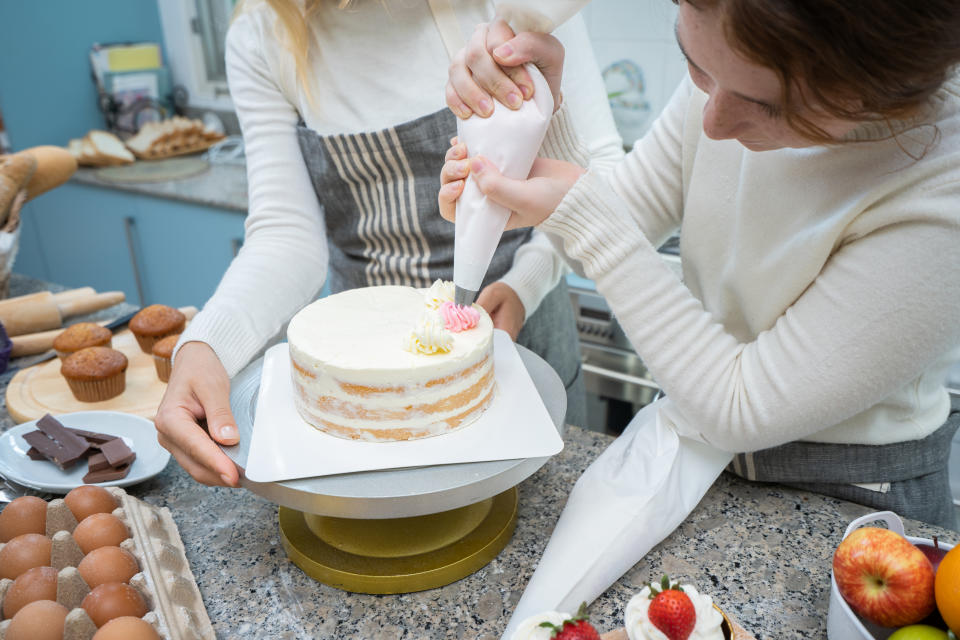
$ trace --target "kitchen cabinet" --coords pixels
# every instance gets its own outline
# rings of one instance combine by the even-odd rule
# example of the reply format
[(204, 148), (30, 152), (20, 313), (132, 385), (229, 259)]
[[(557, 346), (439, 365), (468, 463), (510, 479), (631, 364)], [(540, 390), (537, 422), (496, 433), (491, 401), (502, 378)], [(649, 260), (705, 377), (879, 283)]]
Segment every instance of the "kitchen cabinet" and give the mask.
[(191, 203), (78, 184), (70, 182), (29, 203), (24, 212), (19, 250), (14, 267), (15, 272), (72, 287), (91, 286), (99, 291), (122, 290), (130, 303), (141, 305), (160, 303), (176, 306), (192, 305), (199, 308), (209, 298), (242, 242), (244, 218), (243, 213)]

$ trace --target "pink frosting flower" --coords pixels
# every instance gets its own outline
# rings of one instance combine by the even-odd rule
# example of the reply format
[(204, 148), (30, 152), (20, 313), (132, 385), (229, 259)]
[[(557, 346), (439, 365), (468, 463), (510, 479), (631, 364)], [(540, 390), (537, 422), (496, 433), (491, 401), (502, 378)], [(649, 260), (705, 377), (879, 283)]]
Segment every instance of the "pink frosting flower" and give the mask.
[(480, 316), (479, 311), (470, 306), (457, 305), (453, 302), (448, 302), (443, 303), (439, 308), (440, 313), (446, 329), (453, 332), (461, 332), (476, 327), (479, 322)]

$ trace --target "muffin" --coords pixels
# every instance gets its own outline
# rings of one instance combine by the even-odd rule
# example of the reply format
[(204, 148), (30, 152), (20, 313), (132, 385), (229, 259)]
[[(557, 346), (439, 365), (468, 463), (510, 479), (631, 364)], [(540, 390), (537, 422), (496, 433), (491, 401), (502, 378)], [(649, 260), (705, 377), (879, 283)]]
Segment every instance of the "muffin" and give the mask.
[(165, 305), (155, 304), (146, 307), (138, 312), (130, 321), (129, 328), (136, 338), (142, 351), (147, 354), (152, 354), (152, 348), (157, 341), (167, 336), (182, 332), (186, 323), (186, 316), (177, 309)]
[(172, 353), (181, 334), (177, 333), (172, 335), (166, 336), (155, 343), (152, 352), (154, 362), (159, 379), (164, 382), (168, 382), (172, 371)]
[(95, 402), (109, 399), (121, 394), (125, 388), (125, 377), (128, 361), (124, 354), (112, 348), (96, 346), (84, 348), (68, 356), (62, 361), (61, 372), (75, 397), (82, 402)]
[(87, 322), (81, 322), (68, 327), (55, 338), (52, 344), (59, 357), (63, 359), (75, 352), (87, 347), (97, 346), (108, 347), (112, 346), (112, 332), (108, 329), (95, 323)]

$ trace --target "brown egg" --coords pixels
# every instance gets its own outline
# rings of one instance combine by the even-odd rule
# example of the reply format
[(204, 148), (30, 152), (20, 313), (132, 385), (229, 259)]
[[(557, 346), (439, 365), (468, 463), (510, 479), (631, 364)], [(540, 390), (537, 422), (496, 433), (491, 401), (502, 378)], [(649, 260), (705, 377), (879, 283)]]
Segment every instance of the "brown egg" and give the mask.
[(113, 582), (102, 584), (96, 587), (83, 599), (81, 605), (98, 628), (110, 620), (123, 616), (141, 617), (147, 613), (148, 609), (143, 598), (137, 590), (128, 584)]
[(19, 610), (12, 620), (7, 628), (4, 640), (62, 640), (63, 636), (65, 619), (68, 613), (67, 608), (52, 600), (40, 600), (28, 604)]
[(57, 570), (50, 566), (38, 566), (25, 571), (12, 583), (3, 599), (3, 617), (7, 619), (11, 618), (24, 606), (32, 602), (40, 600), (56, 600), (57, 590)]
[(117, 546), (104, 546), (95, 549), (86, 555), (77, 566), (80, 575), (91, 589), (104, 583), (111, 582), (128, 582), (140, 570), (136, 559), (131, 553)]
[(51, 549), (52, 545), (51, 540), (42, 534), (29, 533), (18, 536), (6, 543), (0, 551), (0, 578), (6, 578), (15, 579), (31, 568), (50, 564)]
[(19, 535), (26, 533), (45, 534), (45, 529), (47, 502), (35, 496), (25, 496), (12, 500), (0, 513), (0, 542), (7, 542)]
[(107, 490), (102, 487), (91, 485), (82, 485), (71, 490), (63, 499), (79, 523), (91, 514), (98, 513), (111, 513), (118, 506), (116, 500)]
[(150, 624), (141, 618), (130, 616), (122, 616), (109, 621), (96, 632), (91, 640), (161, 640), (161, 636), (157, 632)]
[(109, 513), (96, 513), (88, 516), (78, 524), (73, 533), (74, 538), (83, 552), (87, 554), (97, 548), (105, 546), (119, 546), (122, 541), (130, 537), (126, 525), (117, 517)]

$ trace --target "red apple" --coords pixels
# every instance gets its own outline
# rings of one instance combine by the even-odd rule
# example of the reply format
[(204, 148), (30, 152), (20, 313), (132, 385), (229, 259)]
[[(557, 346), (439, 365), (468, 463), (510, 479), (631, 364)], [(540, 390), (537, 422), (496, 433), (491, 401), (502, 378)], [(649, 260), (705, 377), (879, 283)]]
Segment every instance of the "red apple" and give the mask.
[(898, 627), (919, 622), (935, 609), (934, 589), (934, 571), (931, 563), (924, 553), (900, 535), (887, 529), (872, 527), (864, 527), (856, 530), (840, 543), (833, 556), (833, 572), (840, 593), (854, 612), (874, 623), (888, 627)]
[(925, 543), (916, 543), (916, 545), (927, 557), (931, 562), (935, 573), (941, 561), (948, 551), (940, 548), (938, 540), (935, 535), (933, 538), (933, 546)]

